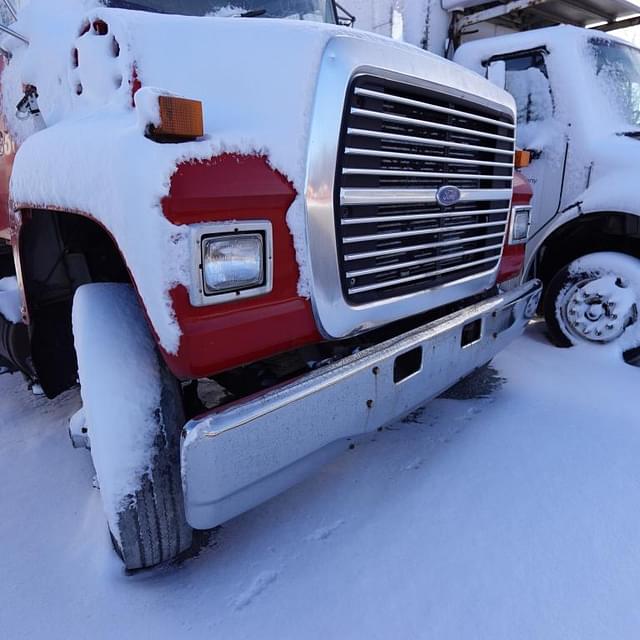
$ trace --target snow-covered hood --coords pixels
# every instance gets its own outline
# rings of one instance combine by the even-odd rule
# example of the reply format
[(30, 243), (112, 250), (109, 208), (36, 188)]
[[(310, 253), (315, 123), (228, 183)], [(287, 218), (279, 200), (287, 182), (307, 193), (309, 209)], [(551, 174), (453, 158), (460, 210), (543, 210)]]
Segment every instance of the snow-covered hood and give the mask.
[[(10, 191), (15, 203), (85, 212), (99, 220), (117, 240), (163, 347), (173, 354), (179, 349), (180, 329), (174, 317), (169, 291), (178, 284), (188, 285), (190, 261), (186, 227), (172, 225), (163, 216), (160, 203), (169, 191), (171, 177), (180, 162), (209, 158), (224, 152), (262, 155), (293, 183), (299, 195), (287, 215), (301, 269), (299, 293), (309, 296), (311, 291), (308, 275), (304, 200), (308, 140), (319, 67), (328, 41), (341, 37), (362, 40), (401, 54), (406, 73), (448, 85), (514, 109), (511, 97), (471, 72), (416, 48), (369, 34), (316, 23), (285, 20), (252, 20), (171, 16), (105, 8), (65, 13), (61, 22), (58, 5), (44, 0), (31, 0), (41, 8), (37, 14), (26, 13), (16, 27), (31, 40), (30, 46), (15, 45), (13, 59), (3, 76), (3, 102), (15, 134), (25, 141), (16, 156)], [(194, 143), (159, 145), (143, 137), (140, 110), (131, 105), (132, 84), (137, 80), (145, 87), (152, 87), (204, 102), (205, 138)], [(38, 86), (40, 106), (49, 128), (34, 134), (12, 116), (24, 82)], [(96, 19), (107, 24), (107, 35), (99, 35), (94, 27)], [(41, 25), (43, 21), (56, 25), (56, 37)], [(82, 0), (66, 0), (67, 4), (86, 5)], [(343, 94), (334, 97), (342, 105)]]

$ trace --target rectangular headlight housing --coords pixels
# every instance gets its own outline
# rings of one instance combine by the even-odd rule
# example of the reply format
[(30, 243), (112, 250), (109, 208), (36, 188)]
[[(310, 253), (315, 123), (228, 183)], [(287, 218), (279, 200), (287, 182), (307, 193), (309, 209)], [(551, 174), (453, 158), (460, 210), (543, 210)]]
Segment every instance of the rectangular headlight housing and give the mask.
[(191, 226), (194, 266), (190, 293), (191, 303), (195, 306), (205, 306), (265, 294), (272, 290), (272, 237), (271, 224), (266, 221), (241, 221), (226, 223), (210, 223)]

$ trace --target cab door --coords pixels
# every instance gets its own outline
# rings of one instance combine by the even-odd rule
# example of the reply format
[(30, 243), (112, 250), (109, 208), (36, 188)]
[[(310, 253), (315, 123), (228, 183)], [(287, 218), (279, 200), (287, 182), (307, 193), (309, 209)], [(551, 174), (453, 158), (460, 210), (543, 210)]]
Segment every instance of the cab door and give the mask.
[(517, 111), (517, 131), (516, 140), (518, 148), (530, 150), (531, 154), (531, 164), (521, 170), (531, 185), (533, 192), (531, 238), (544, 227), (559, 211), (561, 201), (563, 177), (567, 158), (568, 141), (565, 129), (554, 118), (555, 104), (545, 58), (546, 54), (544, 48), (492, 58), (487, 67), (487, 77), (494, 82), (498, 81), (515, 99)]

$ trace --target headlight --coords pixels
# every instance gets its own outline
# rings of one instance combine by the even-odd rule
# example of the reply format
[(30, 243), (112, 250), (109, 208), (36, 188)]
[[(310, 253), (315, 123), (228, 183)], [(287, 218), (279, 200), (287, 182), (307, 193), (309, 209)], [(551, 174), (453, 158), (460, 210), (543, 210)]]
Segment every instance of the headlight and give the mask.
[(517, 244), (526, 242), (528, 236), (530, 224), (531, 212), (530, 207), (514, 207), (512, 211), (511, 227), (510, 240), (510, 244)]
[(257, 220), (253, 221), (218, 222), (190, 225), (190, 234), (192, 245), (192, 274), (189, 295), (191, 304), (198, 307), (222, 303), (265, 294), (272, 290), (273, 276), (273, 260), (272, 251), (273, 243), (271, 222)]
[(232, 235), (204, 238), (202, 242), (202, 250), (203, 260), (202, 264), (205, 295), (213, 295), (225, 292), (246, 289), (263, 285), (265, 269), (264, 241), (261, 234), (236, 234)]

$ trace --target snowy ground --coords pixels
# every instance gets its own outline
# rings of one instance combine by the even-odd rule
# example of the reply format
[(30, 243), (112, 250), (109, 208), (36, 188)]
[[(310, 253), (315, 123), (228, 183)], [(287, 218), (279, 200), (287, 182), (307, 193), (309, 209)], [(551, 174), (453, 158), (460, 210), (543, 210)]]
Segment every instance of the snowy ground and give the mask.
[(494, 361), (499, 376), (507, 379), (486, 398), (437, 400), (416, 415), (344, 454), (314, 478), (217, 530), (199, 556), (177, 566), (126, 577), (112, 552), (103, 523), (98, 491), (90, 487), (93, 473), (88, 452), (72, 450), (66, 432), (66, 419), (78, 408), (78, 394), (71, 393), (51, 404), (27, 393), (17, 376), (0, 377), (0, 635), (3, 639), (200, 638), (323, 639), (327, 638), (544, 639), (628, 639), (640, 637), (640, 415), (637, 407), (640, 370), (611, 360), (602, 353), (552, 349), (544, 340), (540, 324)]

